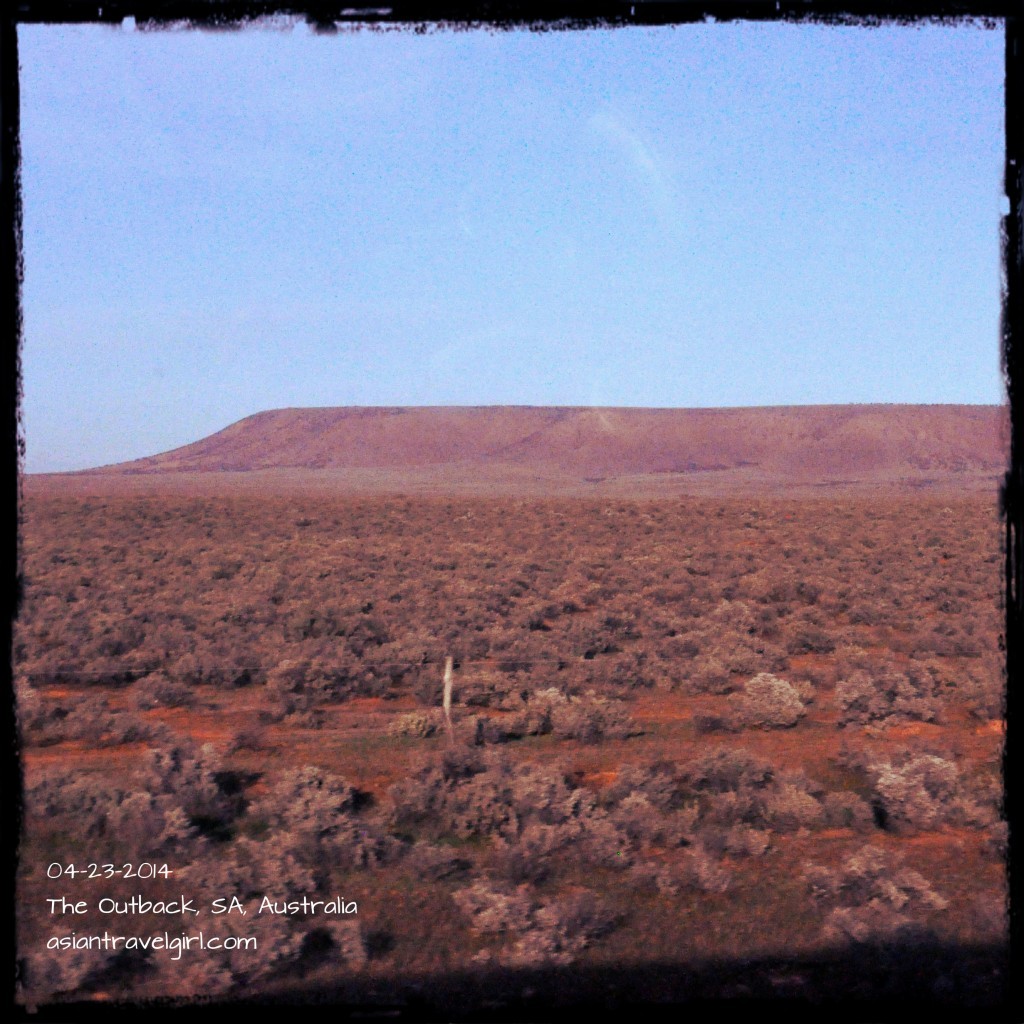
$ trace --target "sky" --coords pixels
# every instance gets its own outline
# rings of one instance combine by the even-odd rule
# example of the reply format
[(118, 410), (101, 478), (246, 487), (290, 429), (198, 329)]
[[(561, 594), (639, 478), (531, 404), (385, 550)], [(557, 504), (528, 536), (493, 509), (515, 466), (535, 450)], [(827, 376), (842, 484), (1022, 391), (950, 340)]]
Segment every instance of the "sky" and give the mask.
[(745, 23), (555, 32), (361, 30), (321, 36), (285, 19), (235, 33), (86, 26), (20, 26), (24, 284), (21, 411), (27, 473), (86, 468), (170, 450), (266, 408), (353, 405), (541, 405), (695, 407), (879, 402), (1002, 403), (999, 343), (1003, 138), (1003, 33), (974, 24), (865, 27)]

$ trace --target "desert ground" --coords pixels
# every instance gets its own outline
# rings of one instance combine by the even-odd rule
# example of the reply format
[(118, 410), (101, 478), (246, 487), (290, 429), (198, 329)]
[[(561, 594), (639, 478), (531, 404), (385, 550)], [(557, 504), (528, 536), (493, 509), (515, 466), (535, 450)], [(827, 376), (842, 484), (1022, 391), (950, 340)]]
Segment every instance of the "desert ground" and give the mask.
[[(262, 414), (187, 449), (92, 473), (24, 477), (21, 521), (24, 597), (13, 649), (26, 807), (17, 898), (21, 999), (27, 1003), (253, 998), (391, 1007), (398, 1015), (461, 1018), (563, 1002), (604, 1006), (752, 999), (857, 1005), (907, 998), (975, 1008), (998, 1005), (1006, 989), (1006, 823), (1001, 819), (1003, 722), (1003, 529), (997, 503), (1004, 410), (975, 407), (826, 407), (709, 418), (513, 409), (474, 420), (461, 411), (375, 415), (320, 410)], [(193, 938), (202, 931), (204, 947), (75, 948), (74, 941), (97, 936)], [(445, 659), (452, 658), (450, 714), (443, 710)]]

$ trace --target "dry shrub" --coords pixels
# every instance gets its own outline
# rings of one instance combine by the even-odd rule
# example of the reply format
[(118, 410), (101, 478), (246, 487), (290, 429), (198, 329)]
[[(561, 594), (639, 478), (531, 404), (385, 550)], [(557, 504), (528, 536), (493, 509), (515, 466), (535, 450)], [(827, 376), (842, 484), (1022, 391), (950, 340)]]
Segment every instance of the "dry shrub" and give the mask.
[(619, 830), (635, 842), (643, 841), (669, 847), (682, 845), (692, 839), (692, 831), (697, 812), (695, 807), (687, 814), (666, 815), (655, 807), (643, 793), (630, 793), (610, 813), (611, 820)]
[(687, 780), (694, 790), (717, 794), (737, 791), (742, 789), (763, 790), (771, 784), (775, 773), (770, 763), (743, 749), (716, 750), (702, 756), (687, 766), (686, 773)]
[(820, 802), (805, 789), (792, 782), (779, 782), (765, 798), (765, 817), (774, 829), (781, 832), (788, 832), (822, 825), (825, 821), (825, 812)]
[(789, 639), (786, 645), (787, 654), (798, 655), (810, 653), (821, 654), (829, 654), (835, 651), (835, 639), (818, 626), (812, 622), (801, 622), (788, 629)]
[(789, 683), (769, 673), (760, 673), (745, 684), (743, 693), (730, 698), (733, 708), (734, 721), (740, 726), (770, 728), (788, 728), (794, 726), (806, 713), (803, 701), (796, 688)]
[[(634, 724), (622, 702), (602, 697), (592, 691), (579, 697), (570, 697), (553, 687), (533, 694), (529, 701), (530, 711), (538, 716), (543, 724), (545, 718), (550, 724), (550, 731), (560, 739), (576, 739), (586, 742), (597, 742), (604, 738), (619, 739), (640, 734), (642, 730)], [(546, 730), (542, 724), (538, 731), (543, 734)]]
[(874, 777), (874, 798), (885, 828), (898, 833), (933, 829), (945, 823), (992, 824), (996, 818), (992, 811), (980, 806), (963, 791), (959, 770), (955, 763), (931, 754), (906, 755), (891, 762), (874, 764), (869, 767)]
[[(710, 849), (723, 851), (738, 844), (741, 833), (731, 832), (735, 826), (745, 826), (760, 832), (770, 829), (781, 832), (822, 826), (825, 821), (825, 812), (820, 800), (825, 788), (799, 771), (776, 773), (770, 764), (744, 750), (720, 750), (699, 759), (687, 769), (690, 783), (701, 799), (701, 814), (696, 824), (697, 834)], [(761, 844), (760, 837), (750, 841), (756, 846)]]
[(917, 930), (921, 918), (948, 906), (948, 901), (934, 891), (926, 879), (917, 872), (900, 866), (900, 858), (871, 845), (866, 845), (849, 857), (838, 871), (806, 864), (804, 874), (813, 898), (832, 907), (823, 928), (823, 936), (830, 940), (843, 939), (861, 943), (905, 936)]
[(522, 932), (531, 926), (536, 903), (531, 887), (523, 883), (514, 889), (506, 887), (495, 887), (484, 880), (478, 880), (471, 886), (453, 893), (453, 900), (460, 911), (470, 919), (471, 928), (484, 935), (513, 934)]
[(469, 919), (473, 930), (485, 935), (505, 936), (515, 941), (498, 951), (498, 961), (509, 966), (533, 966), (543, 964), (570, 964), (596, 939), (610, 931), (616, 923), (615, 917), (605, 909), (590, 890), (582, 890), (557, 900), (541, 901), (528, 885), (498, 887), (481, 879), (468, 888), (456, 891), (453, 898), (457, 906)]
[(72, 738), (76, 731), (74, 724), (67, 721), (71, 710), (64, 701), (59, 702), (44, 698), (35, 687), (19, 681), (16, 685), (16, 709), (20, 743), (24, 746), (37, 747), (51, 746)]
[(612, 805), (635, 793), (642, 794), (656, 807), (663, 812), (677, 811), (688, 805), (691, 799), (688, 782), (674, 763), (660, 761), (648, 766), (625, 764), (620, 767), (612, 784), (603, 791), (601, 802)]
[[(259, 941), (258, 953), (248, 949), (218, 950), (190, 962), (190, 973), (194, 973), (198, 991), (221, 994), (286, 974), (301, 959), (313, 936), (330, 938), (332, 955), (351, 968), (363, 967), (367, 958), (357, 918), (335, 920), (263, 913), (253, 920), (232, 913), (217, 917), (217, 935), (255, 935)], [(299, 856), (287, 835), (277, 833), (262, 842), (242, 837), (230, 843), (217, 859), (181, 870), (185, 883), (229, 901), (233, 896), (246, 905), (266, 898), (274, 902), (293, 900), (300, 894), (316, 895), (320, 889), (316, 871)]]
[(874, 818), (870, 805), (862, 798), (853, 792), (832, 792), (825, 795), (823, 803), (826, 820), (830, 826), (851, 828), (859, 832), (871, 831), (874, 827)]
[(629, 871), (627, 878), (631, 886), (640, 892), (653, 893), (664, 896), (676, 896), (680, 889), (680, 883), (671, 869), (665, 865), (651, 862), (642, 862), (633, 866)]
[(690, 888), (713, 893), (724, 893), (731, 887), (732, 875), (712, 853), (702, 844), (698, 843), (685, 851), (681, 879), (682, 884)]
[(408, 851), (403, 862), (414, 871), (419, 878), (433, 882), (462, 874), (472, 867), (472, 861), (449, 847), (441, 846), (424, 841), (416, 841)]
[(735, 715), (728, 711), (717, 713), (695, 712), (692, 719), (694, 728), (698, 735), (703, 735), (722, 732), (736, 732), (739, 728)]
[(716, 652), (712, 652), (695, 659), (682, 688), (686, 692), (692, 694), (712, 694), (719, 695), (733, 693), (738, 685), (723, 655)]
[(388, 734), (394, 736), (405, 736), (422, 739), (434, 736), (442, 726), (441, 714), (436, 711), (414, 711), (398, 715), (388, 726)]
[(106, 748), (165, 737), (169, 734), (162, 724), (149, 722), (134, 712), (112, 709), (104, 696), (98, 694), (70, 695), (57, 703), (41, 699), (28, 688), (24, 695), (26, 700), (24, 712), (20, 712), (23, 731), (27, 730), (26, 740), (32, 745), (44, 746), (71, 740), (78, 740), (94, 748)]
[(561, 739), (574, 739), (589, 743), (597, 743), (604, 739), (621, 739), (641, 734), (642, 730), (632, 720), (624, 703), (620, 700), (603, 697), (592, 691), (579, 696), (570, 695), (556, 688), (544, 688), (527, 694), (526, 699), (517, 693), (498, 698), (496, 706), (516, 713), (495, 718), (480, 715), (462, 719), (456, 726), (456, 736), (461, 742), (471, 744), (502, 743), (527, 736), (552, 734)]
[(977, 668), (965, 666), (956, 681), (955, 688), (957, 699), (965, 704), (975, 716), (984, 719), (997, 719), (1005, 716), (1005, 672), (1000, 664), (987, 665), (983, 664)]
[(155, 795), (168, 795), (182, 808), (191, 823), (206, 835), (223, 836), (243, 810), (244, 804), (237, 777), (226, 769), (212, 744), (206, 744), (198, 748), (189, 740), (150, 752), (147, 760), (146, 781), (148, 792)]
[(46, 830), (71, 836), (88, 847), (88, 857), (112, 861), (136, 859), (177, 857), (184, 859), (200, 856), (202, 844), (200, 833), (174, 795), (123, 789), (100, 778), (55, 772), (49, 773), (26, 794), (26, 805), (33, 817), (28, 824), (31, 835)]
[(734, 856), (746, 856), (759, 857), (766, 853), (771, 844), (770, 834), (767, 830), (756, 829), (747, 824), (737, 824), (728, 830), (724, 838), (724, 850)]
[(934, 677), (924, 671), (870, 673), (862, 670), (856, 671), (836, 685), (835, 695), (839, 713), (839, 727), (852, 724), (863, 725), (885, 722), (897, 722), (911, 719), (933, 721), (942, 705), (937, 695)]
[(373, 867), (393, 859), (399, 852), (399, 844), (359, 811), (360, 793), (344, 779), (315, 767), (307, 766), (286, 771), (272, 786), (265, 797), (253, 803), (249, 811), (249, 821), (272, 834), (285, 837), (289, 848), (303, 862), (324, 871), (336, 865), (344, 870)]
[(631, 839), (598, 803), (591, 791), (569, 785), (564, 773), (539, 766), (514, 764), (496, 751), (473, 752), (456, 748), (445, 752), (441, 768), (427, 768), (392, 787), (389, 819), (393, 828), (406, 832), (417, 830), (434, 837), (462, 840), (490, 839), (496, 851), (495, 864), (512, 877), (536, 877), (547, 872), (531, 866), (556, 853), (578, 861), (623, 870), (633, 862)]
[(149, 674), (136, 682), (133, 691), (140, 709), (149, 709), (161, 707), (186, 707), (194, 705), (196, 701), (194, 690), (187, 684), (170, 676), (166, 672), (161, 670)]
[(256, 751), (266, 750), (268, 743), (268, 737), (266, 729), (258, 725), (243, 727), (234, 732), (228, 748), (230, 753), (236, 753), (243, 750)]

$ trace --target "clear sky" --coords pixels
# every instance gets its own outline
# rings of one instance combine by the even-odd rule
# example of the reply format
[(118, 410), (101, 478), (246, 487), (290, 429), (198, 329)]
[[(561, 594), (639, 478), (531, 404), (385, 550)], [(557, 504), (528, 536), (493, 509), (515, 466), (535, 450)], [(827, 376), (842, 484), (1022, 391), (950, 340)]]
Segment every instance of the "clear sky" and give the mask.
[(97, 26), (20, 27), (25, 275), (22, 415), (29, 472), (82, 468), (170, 450), (260, 410), (285, 406), (499, 404), (693, 407), (861, 402), (999, 403), (1004, 399), (999, 356), (999, 219), (1002, 212), (1003, 33), (976, 25), (864, 28), (755, 23), (548, 33), (362, 31), (323, 36), (282, 22), (236, 33), (145, 32)]

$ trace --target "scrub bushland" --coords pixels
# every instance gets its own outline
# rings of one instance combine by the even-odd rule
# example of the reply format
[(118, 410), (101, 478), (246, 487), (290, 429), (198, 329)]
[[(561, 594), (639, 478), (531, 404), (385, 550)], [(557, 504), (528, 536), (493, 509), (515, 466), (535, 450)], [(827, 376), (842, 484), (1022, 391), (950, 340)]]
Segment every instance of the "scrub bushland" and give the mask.
[[(343, 979), (561, 965), (798, 954), (927, 935), (949, 943), (1004, 941), (1005, 825), (1001, 818), (1001, 532), (995, 509), (983, 501), (696, 499), (634, 501), (284, 497), (65, 497), (30, 491), (23, 512), (24, 601), (15, 628), (15, 688), (26, 783), (17, 921), (21, 1000), (230, 996)], [(159, 950), (51, 949), (46, 940), (94, 931), (96, 922), (49, 915), (45, 901), (58, 894), (48, 864), (167, 864), (171, 877), (59, 879), (83, 900), (194, 896), (204, 915), (154, 914), (146, 930), (259, 939), (258, 955), (236, 942), (175, 960)], [(444, 663), (453, 658), (452, 733), (441, 710)], [(108, 932), (139, 934), (139, 918), (114, 913), (100, 922)], [(211, 915), (212, 900), (236, 900), (252, 913)], [(359, 905), (353, 914), (309, 908), (335, 899)], [(255, 912), (264, 902), (297, 910)]]

